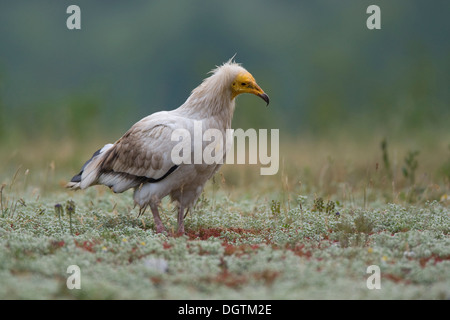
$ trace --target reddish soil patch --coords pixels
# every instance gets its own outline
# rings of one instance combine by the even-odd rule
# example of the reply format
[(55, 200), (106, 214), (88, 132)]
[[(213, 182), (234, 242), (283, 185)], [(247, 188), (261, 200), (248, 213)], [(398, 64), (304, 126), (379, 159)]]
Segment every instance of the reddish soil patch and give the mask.
[(200, 229), (193, 231), (187, 231), (186, 235), (188, 236), (190, 240), (205, 240), (210, 238), (211, 237), (219, 238), (222, 234), (223, 232), (227, 231), (231, 231), (240, 234), (258, 234), (260, 231), (254, 229), (232, 228), (200, 228)]

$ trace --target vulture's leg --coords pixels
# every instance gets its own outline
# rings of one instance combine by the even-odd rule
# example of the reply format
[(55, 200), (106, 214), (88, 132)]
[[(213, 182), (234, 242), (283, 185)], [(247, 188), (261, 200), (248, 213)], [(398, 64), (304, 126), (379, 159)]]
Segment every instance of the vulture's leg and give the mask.
[(161, 233), (165, 231), (165, 228), (161, 220), (158, 209), (156, 204), (150, 204), (151, 209), (154, 219), (156, 226), (156, 231), (157, 233)]
[(177, 233), (181, 235), (182, 235), (185, 233), (184, 226), (184, 210), (182, 205), (180, 203), (178, 210), (178, 215), (177, 219), (178, 223), (178, 229)]

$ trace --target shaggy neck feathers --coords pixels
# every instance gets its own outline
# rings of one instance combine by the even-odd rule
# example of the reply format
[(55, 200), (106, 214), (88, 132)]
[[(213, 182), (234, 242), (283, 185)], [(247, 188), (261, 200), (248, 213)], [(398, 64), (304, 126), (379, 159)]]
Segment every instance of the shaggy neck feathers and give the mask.
[(221, 122), (228, 129), (231, 125), (231, 121), (233, 116), (235, 105), (235, 101), (232, 97), (231, 88), (232, 83), (238, 74), (246, 70), (236, 63), (230, 61), (222, 65), (211, 71), (212, 75), (204, 80), (198, 87), (194, 89), (189, 97), (184, 104), (176, 110), (190, 117), (197, 119), (202, 118), (215, 118)]

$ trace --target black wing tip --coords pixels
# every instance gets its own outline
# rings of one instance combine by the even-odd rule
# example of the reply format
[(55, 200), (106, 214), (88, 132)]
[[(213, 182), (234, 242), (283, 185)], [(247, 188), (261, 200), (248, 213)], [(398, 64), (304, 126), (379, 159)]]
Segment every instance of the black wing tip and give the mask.
[(82, 168), (79, 174), (75, 175), (71, 180), (70, 182), (74, 182), (76, 183), (81, 182), (81, 177), (84, 170), (88, 164), (92, 161), (94, 157), (98, 156), (101, 152), (102, 148), (96, 151), (95, 152), (90, 159), (86, 161), (82, 167)]
[(81, 182), (82, 171), (81, 173), (80, 171), (80, 173), (74, 176), (70, 181), (70, 182), (74, 182), (76, 183)]

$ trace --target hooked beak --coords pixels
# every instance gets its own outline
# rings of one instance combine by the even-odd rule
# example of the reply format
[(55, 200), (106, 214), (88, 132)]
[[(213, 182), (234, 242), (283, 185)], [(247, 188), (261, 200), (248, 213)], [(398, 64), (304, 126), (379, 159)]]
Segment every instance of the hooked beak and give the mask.
[(251, 74), (247, 72), (244, 72), (237, 75), (231, 86), (232, 94), (231, 98), (233, 99), (238, 95), (244, 93), (251, 93), (258, 96), (264, 100), (268, 107), (269, 103), (269, 98), (267, 94), (261, 89)]
[(265, 93), (260, 93), (256, 95), (263, 99), (266, 103), (267, 104), (266, 106), (270, 105), (269, 104), (269, 96)]
[(256, 82), (252, 82), (254, 83), (250, 84), (251, 92), (252, 93), (263, 99), (266, 103), (266, 106), (270, 105), (269, 104), (269, 97), (259, 86)]

